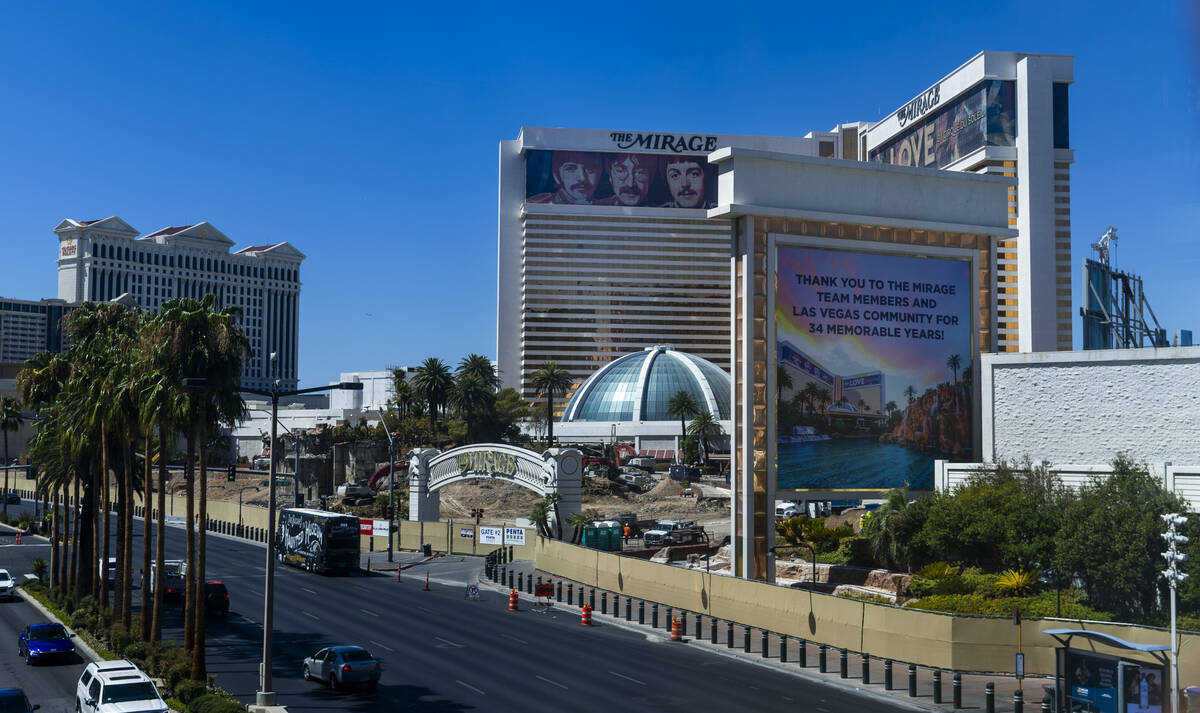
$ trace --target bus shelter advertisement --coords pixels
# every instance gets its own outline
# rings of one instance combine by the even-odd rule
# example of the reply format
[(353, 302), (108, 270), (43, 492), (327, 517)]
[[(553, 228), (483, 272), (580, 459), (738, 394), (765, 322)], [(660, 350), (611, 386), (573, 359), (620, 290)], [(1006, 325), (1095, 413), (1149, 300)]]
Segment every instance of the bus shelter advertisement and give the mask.
[(970, 376), (972, 353), (971, 261), (961, 259), (779, 246), (777, 255), (776, 332), (778, 365), (777, 452), (777, 489), (805, 491), (879, 491), (906, 486), (915, 490), (931, 490), (934, 459), (967, 460), (971, 454), (973, 433)]

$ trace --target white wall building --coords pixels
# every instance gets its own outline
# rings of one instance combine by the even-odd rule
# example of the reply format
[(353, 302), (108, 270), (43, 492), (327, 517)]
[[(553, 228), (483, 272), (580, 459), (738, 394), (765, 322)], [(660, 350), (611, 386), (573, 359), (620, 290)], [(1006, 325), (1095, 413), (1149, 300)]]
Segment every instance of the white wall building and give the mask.
[(242, 323), (252, 352), (244, 368), (242, 383), (245, 387), (266, 389), (277, 379), (283, 389), (295, 388), (298, 382), (298, 317), (300, 288), (299, 267), (305, 256), (287, 242), (247, 247), (230, 254), (234, 242), (208, 223), (164, 228), (144, 236), (115, 215), (102, 220), (84, 221), (65, 219), (54, 230), (59, 240), (58, 275), (58, 297), (68, 303), (110, 300), (127, 293), (142, 307), (154, 312), (165, 302), (176, 297), (200, 298), (214, 292), (220, 305), (239, 307), (242, 311)]
[[(392, 369), (383, 370), (340, 373), (338, 383), (362, 383), (364, 388), (360, 391), (341, 390), (335, 389), (330, 391), (330, 407), (335, 410), (339, 409), (356, 410), (364, 412), (373, 412), (386, 408), (388, 401), (395, 398)], [(411, 367), (402, 367), (408, 375), (415, 370)]]

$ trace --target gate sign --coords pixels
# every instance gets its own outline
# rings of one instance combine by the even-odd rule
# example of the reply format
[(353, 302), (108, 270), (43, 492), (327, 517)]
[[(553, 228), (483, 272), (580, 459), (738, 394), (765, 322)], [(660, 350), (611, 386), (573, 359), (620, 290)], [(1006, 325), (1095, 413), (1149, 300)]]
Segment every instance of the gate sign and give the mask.
[(504, 544), (509, 545), (526, 545), (524, 528), (505, 527), (504, 530)]
[(502, 528), (496, 527), (479, 526), (479, 543), (487, 545), (501, 545), (503, 532)]
[(373, 520), (373, 536), (380, 537), (390, 537), (390, 522), (387, 520)]
[(374, 521), (366, 518), (360, 518), (360, 535), (371, 536), (373, 535), (373, 527)]

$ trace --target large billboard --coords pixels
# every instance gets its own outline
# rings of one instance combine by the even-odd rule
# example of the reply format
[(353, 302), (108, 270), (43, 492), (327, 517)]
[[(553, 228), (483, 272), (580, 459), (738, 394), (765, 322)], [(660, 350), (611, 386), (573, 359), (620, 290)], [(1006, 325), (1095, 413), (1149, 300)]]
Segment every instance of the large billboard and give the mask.
[(526, 202), (624, 207), (647, 207), (704, 209), (716, 206), (717, 175), (716, 166), (708, 164), (704, 155), (631, 153), (557, 150), (528, 150), (526, 154)]
[(904, 132), (870, 152), (870, 159), (882, 163), (916, 167), (943, 168), (985, 146), (1015, 146), (1016, 131), (1015, 82), (1000, 80), (987, 80), (961, 95), (943, 107), (927, 115), (917, 123), (907, 125)]
[(970, 385), (973, 328), (972, 263), (967, 259), (802, 247), (777, 247), (775, 322), (777, 354), (777, 489), (812, 491), (877, 491), (907, 486), (917, 490), (931, 490), (934, 459), (966, 460), (971, 456), (973, 438), (973, 397)]

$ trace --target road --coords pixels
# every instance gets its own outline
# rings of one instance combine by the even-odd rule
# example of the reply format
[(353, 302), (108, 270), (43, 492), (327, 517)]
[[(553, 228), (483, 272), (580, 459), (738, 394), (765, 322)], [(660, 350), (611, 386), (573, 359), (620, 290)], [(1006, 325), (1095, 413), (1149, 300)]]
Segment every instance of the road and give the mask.
[[(431, 590), (424, 591), (424, 565), (399, 583), (393, 573), (327, 578), (288, 567), (277, 568), (273, 676), (280, 703), (294, 713), (336, 710), (513, 711), (577, 709), (623, 711), (657, 710), (726, 711), (733, 708), (802, 708), (823, 713), (910, 710), (887, 701), (703, 651), (697, 646), (667, 643), (660, 632), (632, 631), (599, 618), (591, 629), (580, 628), (577, 614), (554, 610), (507, 612), (505, 594), (482, 589), (478, 602), (464, 598), (465, 585), (482, 568), (482, 559), (451, 557), (430, 562)], [(211, 535), (208, 540), (208, 577), (224, 580), (231, 594), (232, 611), (227, 619), (211, 618), (208, 629), (207, 665), (221, 686), (249, 704), (258, 688), (265, 548), (241, 541)], [(384, 674), (376, 691), (331, 692), (326, 685), (300, 679), (301, 660), (323, 646), (352, 643), (368, 647), (384, 661)], [(46, 546), (0, 546), (0, 564), (20, 578), (35, 555), (48, 557)], [(46, 700), (71, 694), (79, 666), (48, 671), (34, 691), (45, 691)], [(0, 651), (8, 651), (0, 666), (15, 658), (15, 632), (29, 612), (21, 605), (0, 607), (0, 636), (11, 635), (12, 645), (0, 642)], [(183, 557), (184, 530), (168, 527), (167, 550), (169, 557)], [(166, 635), (182, 638), (178, 606), (170, 608)], [(140, 521), (134, 551), (141, 555)], [(380, 567), (384, 555), (372, 560)]]

